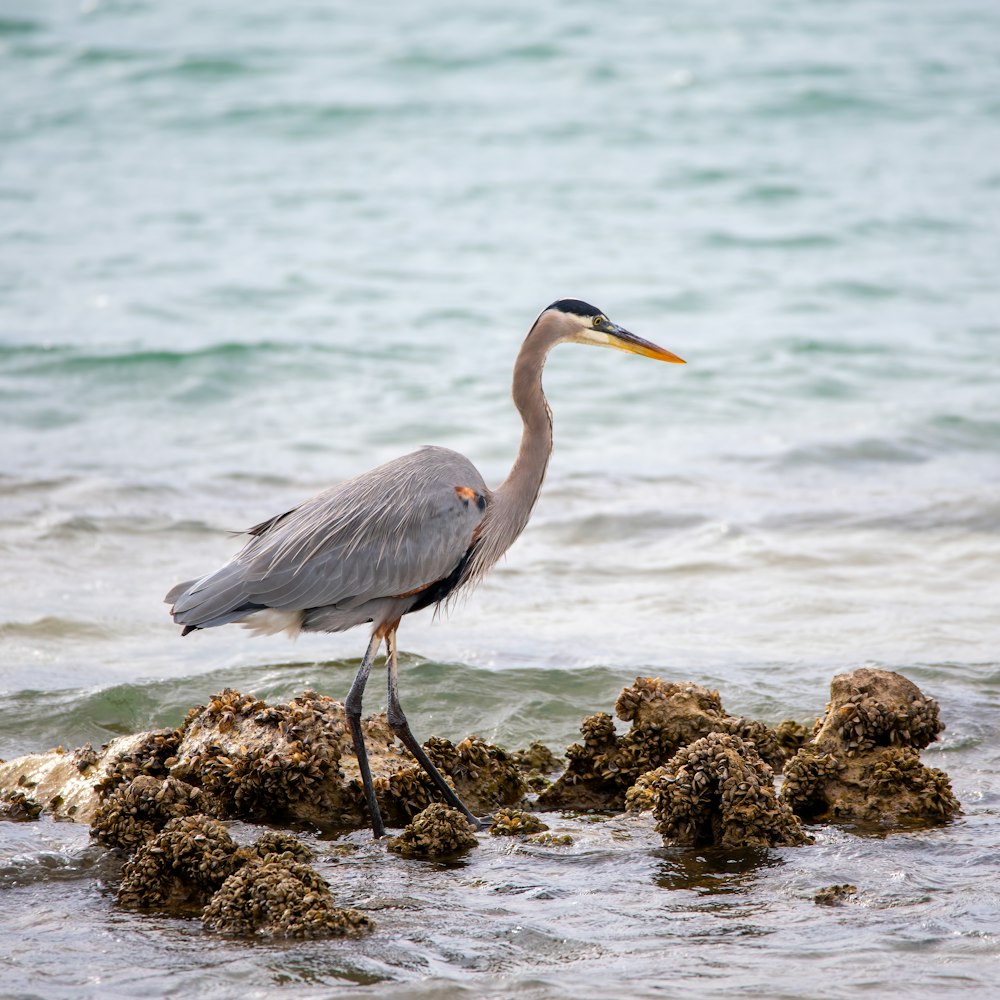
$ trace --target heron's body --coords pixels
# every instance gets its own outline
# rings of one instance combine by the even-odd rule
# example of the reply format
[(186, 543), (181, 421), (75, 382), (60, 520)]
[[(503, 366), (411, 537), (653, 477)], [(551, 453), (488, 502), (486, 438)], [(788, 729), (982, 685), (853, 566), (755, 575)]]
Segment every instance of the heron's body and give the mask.
[(250, 540), (231, 562), (207, 576), (175, 586), (166, 596), (174, 619), (187, 632), (238, 621), (260, 632), (341, 631), (362, 624), (372, 624), (372, 639), (345, 704), (376, 836), (383, 832), (360, 729), (361, 696), (379, 645), (386, 642), (389, 680), (388, 718), (395, 732), (432, 777), (445, 799), (474, 819), (434, 767), (410, 731), (398, 701), (395, 632), (403, 615), (442, 602), (458, 589), (478, 581), (507, 550), (526, 525), (543, 480), (552, 445), (551, 414), (541, 388), (541, 371), (550, 348), (565, 341), (608, 346), (670, 362), (680, 358), (619, 328), (594, 307), (578, 300), (559, 300), (539, 315), (523, 344), (514, 368), (513, 398), (523, 422), (520, 450), (508, 477), (492, 493), (471, 461), (446, 448), (426, 447), (335, 486), (250, 529)]
[(340, 631), (371, 622), (377, 630), (428, 604), (431, 591), (439, 602), (459, 583), (449, 579), (468, 556), (485, 519), (491, 495), (478, 471), (466, 457), (445, 448), (425, 447), (330, 488), (285, 513), (250, 529), (251, 539), (232, 562), (200, 580), (181, 583), (168, 594), (175, 619), (188, 629), (213, 627), (237, 620), (259, 632)]

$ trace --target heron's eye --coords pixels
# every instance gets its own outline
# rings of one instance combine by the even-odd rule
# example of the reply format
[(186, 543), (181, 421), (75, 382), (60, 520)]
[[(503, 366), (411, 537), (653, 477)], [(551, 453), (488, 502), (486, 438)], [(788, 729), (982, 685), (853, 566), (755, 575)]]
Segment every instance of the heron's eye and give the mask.
[(603, 321), (603, 317), (599, 316), (595, 316), (593, 319), (593, 327), (600, 327)]

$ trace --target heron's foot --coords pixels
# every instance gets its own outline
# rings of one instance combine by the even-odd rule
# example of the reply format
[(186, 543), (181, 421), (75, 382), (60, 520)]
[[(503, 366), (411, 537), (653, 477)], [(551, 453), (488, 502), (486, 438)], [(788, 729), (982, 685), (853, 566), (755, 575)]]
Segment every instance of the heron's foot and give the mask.
[(474, 817), (473, 824), (480, 832), (488, 830), (494, 821), (495, 816), (491, 814), (480, 817)]

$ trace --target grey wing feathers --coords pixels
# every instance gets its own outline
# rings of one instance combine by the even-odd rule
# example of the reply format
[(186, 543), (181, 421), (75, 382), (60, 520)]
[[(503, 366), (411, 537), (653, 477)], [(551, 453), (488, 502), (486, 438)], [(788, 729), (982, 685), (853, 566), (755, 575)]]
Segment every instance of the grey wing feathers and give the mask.
[(463, 557), (483, 516), (483, 510), (455, 490), (466, 486), (486, 498), (489, 492), (477, 470), (465, 457), (446, 449), (429, 446), (324, 491), (290, 511), (254, 527), (254, 536), (229, 564), (193, 583), (177, 585), (167, 596), (177, 623), (206, 627), (235, 620), (263, 607), (287, 610), (303, 610), (332, 605), (350, 608), (376, 598), (399, 596), (447, 577)]

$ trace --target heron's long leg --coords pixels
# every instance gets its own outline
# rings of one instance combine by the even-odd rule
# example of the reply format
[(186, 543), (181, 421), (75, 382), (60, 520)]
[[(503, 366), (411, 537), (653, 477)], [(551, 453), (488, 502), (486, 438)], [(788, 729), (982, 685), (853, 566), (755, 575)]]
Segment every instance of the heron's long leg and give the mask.
[(366, 748), (361, 728), (362, 697), (375, 658), (382, 640), (376, 632), (371, 639), (345, 703), (345, 710), (358, 762), (365, 794), (370, 814), (373, 836), (378, 839), (384, 834), (385, 830), (374, 790)]
[(386, 632), (388, 689), (387, 718), (392, 730), (427, 773), (450, 806), (461, 811), (476, 828), (482, 828), (483, 824), (461, 801), (453, 789), (445, 780), (413, 735), (401, 707), (398, 696), (398, 672), (396, 638), (396, 630)]

